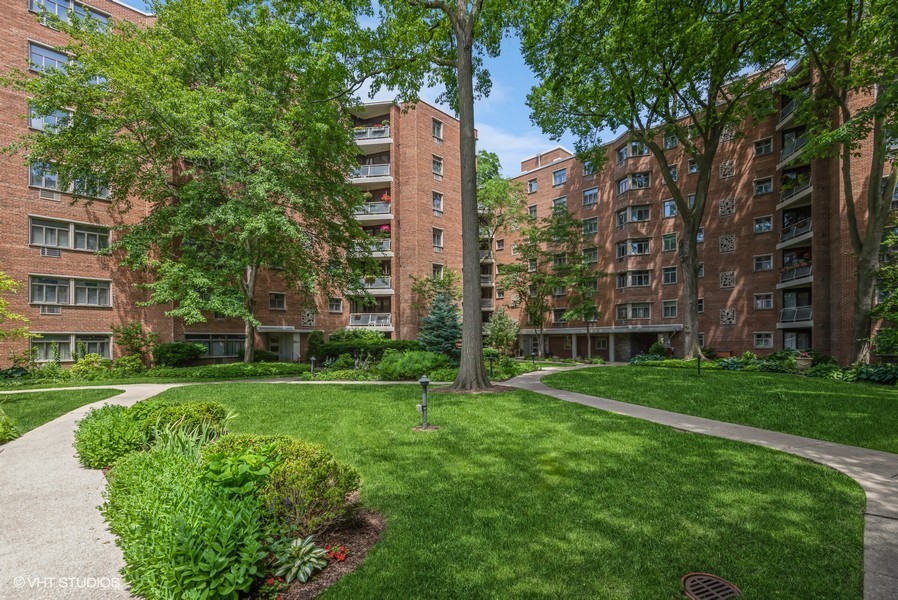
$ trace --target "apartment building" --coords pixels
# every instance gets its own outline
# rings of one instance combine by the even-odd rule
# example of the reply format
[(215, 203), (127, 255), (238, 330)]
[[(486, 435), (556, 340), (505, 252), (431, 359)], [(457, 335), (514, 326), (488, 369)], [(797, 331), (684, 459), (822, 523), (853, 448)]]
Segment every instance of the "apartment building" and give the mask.
[[(372, 237), (358, 249), (370, 253), (380, 264), (380, 273), (359, 283), (369, 294), (367, 302), (348, 294), (330, 298), (319, 298), (314, 309), (303, 309), (299, 298), (273, 271), (261, 274), (257, 295), (257, 347), (278, 353), (283, 361), (304, 360), (307, 337), (315, 330), (331, 331), (345, 327), (379, 330), (389, 337), (415, 338), (420, 317), (412, 305), (412, 276), (427, 277), (461, 265), (459, 130), (457, 119), (423, 102), (409, 107), (385, 102), (365, 104), (355, 115), (360, 167), (347, 176), (370, 196), (356, 216)], [(63, 361), (69, 361), (79, 346), (112, 359), (122, 354), (112, 340), (112, 327), (137, 320), (160, 335), (162, 341), (188, 341), (207, 345), (207, 362), (237, 360), (245, 339), (243, 321), (210, 313), (204, 323), (187, 324), (164, 314), (171, 306), (140, 306), (147, 298), (141, 275), (119, 265), (121, 256), (98, 256), (95, 251), (110, 246), (114, 226), (134, 222), (150, 208), (136, 198), (130, 211), (122, 215), (101, 189), (92, 203), (71, 203), (70, 191), (61, 188), (51, 169), (28, 166), (22, 155), (0, 157), (0, 268), (23, 286), (10, 300), (12, 310), (29, 318), (29, 330), (41, 337), (0, 344), (0, 365), (9, 365), (9, 355), (34, 347), (40, 360), (49, 360), (55, 347)], [(146, 23), (153, 17), (112, 0), (94, 0), (89, 5), (67, 0), (15, 0), (6, 7), (0, 39), (0, 73), (15, 68), (32, 70), (36, 78), (44, 66), (64, 66), (68, 57), (53, 49), (65, 43), (64, 35), (38, 20), (42, 7), (61, 16), (88, 11), (98, 20), (123, 19)], [(59, 115), (40, 118), (29, 114), (28, 98), (17, 92), (0, 87), (0, 145), (5, 146), (30, 131), (36, 134)]]
[[(807, 139), (802, 128), (794, 122), (793, 102), (778, 96), (780, 111), (771, 117), (725, 133), (715, 161), (703, 226), (700, 232), (699, 327), (701, 343), (722, 352), (766, 354), (781, 348), (813, 349), (849, 361), (855, 268), (844, 217), (845, 204), (838, 164), (831, 160), (810, 160), (801, 153)], [(598, 172), (577, 160), (571, 152), (559, 146), (523, 161), (517, 180), (526, 186), (529, 214), (541, 218), (563, 207), (581, 219), (595, 246), (585, 250), (595, 257), (596, 271), (610, 274), (598, 280), (596, 298), (598, 319), (591, 324), (592, 354), (610, 360), (627, 360), (659, 340), (683, 355), (683, 289), (677, 250), (680, 225), (676, 207), (648, 150), (625, 134), (606, 144), (607, 162)], [(565, 290), (556, 290), (548, 325), (543, 328), (543, 352), (562, 357), (587, 356), (586, 323), (564, 321)], [(697, 169), (674, 136), (662, 140), (675, 177), (686, 195), (694, 190)], [(522, 321), (520, 353), (540, 353), (540, 331), (526, 322), (509, 297), (497, 301)], [(492, 251), (499, 264), (515, 261), (513, 234), (495, 239)]]

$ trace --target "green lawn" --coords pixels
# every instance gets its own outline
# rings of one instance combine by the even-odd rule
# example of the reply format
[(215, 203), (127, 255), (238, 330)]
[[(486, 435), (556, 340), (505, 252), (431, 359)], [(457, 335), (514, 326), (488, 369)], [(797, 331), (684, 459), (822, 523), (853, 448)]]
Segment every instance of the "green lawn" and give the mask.
[(898, 453), (898, 390), (892, 387), (831, 381), (784, 374), (722, 371), (703, 371), (700, 377), (693, 370), (658, 367), (607, 367), (553, 374), (543, 379), (544, 383), (553, 387), (717, 420), (741, 424), (823, 440)]
[(736, 582), (750, 599), (826, 598), (859, 600), (862, 596), (863, 491), (846, 476), (783, 453), (710, 437), (690, 434), (526, 392), (484, 396), (431, 395), (429, 420), (443, 429), (417, 433), (419, 389), (406, 386), (322, 386), (243, 384), (236, 386), (194, 386), (169, 390), (164, 396), (184, 400), (218, 400), (237, 411), (234, 431), (267, 434), (284, 433), (323, 444), (362, 473), (362, 501), (387, 515), (387, 533), (358, 570), (329, 591), (326, 598), (542, 598), (679, 599), (679, 577), (688, 571), (709, 571)]
[(97, 389), (90, 390), (73, 390), (62, 392), (41, 392), (0, 395), (0, 407), (12, 420), (18, 430), (22, 433), (33, 429), (79, 407), (120, 394), (121, 390)]

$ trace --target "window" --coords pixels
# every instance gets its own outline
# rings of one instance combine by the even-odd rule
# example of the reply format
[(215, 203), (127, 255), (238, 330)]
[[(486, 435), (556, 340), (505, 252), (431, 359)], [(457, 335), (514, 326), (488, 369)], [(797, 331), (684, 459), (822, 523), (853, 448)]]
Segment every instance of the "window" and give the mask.
[(769, 271), (773, 269), (773, 260), (772, 255), (768, 255), (754, 256), (754, 271)]
[(591, 188), (583, 191), (582, 199), (582, 203), (584, 207), (591, 207), (597, 205), (598, 196), (598, 192), (597, 188)]
[(666, 218), (675, 217), (678, 213), (676, 205), (674, 200), (670, 199), (663, 201), (662, 207), (663, 205), (663, 217)]
[(583, 172), (584, 176), (590, 176), (596, 174), (596, 169), (592, 162), (587, 161), (583, 163)]
[(642, 303), (636, 304), (635, 303), (630, 305), (630, 317), (633, 319), (649, 319), (651, 310), (650, 304), (646, 303)]
[(74, 224), (74, 248), (78, 250), (98, 251), (108, 248), (110, 233), (108, 229), (78, 224)]
[(677, 301), (675, 300), (662, 301), (663, 318), (673, 318), (677, 317)]
[(50, 69), (64, 69), (69, 60), (67, 55), (33, 43), (29, 43), (29, 60), (33, 70), (40, 72)]
[(586, 286), (589, 290), (593, 292), (597, 292), (598, 290), (598, 278), (592, 278), (587, 281), (587, 285)]
[(629, 178), (625, 178), (618, 180), (617, 185), (617, 192), (619, 196), (627, 192), (630, 188), (630, 182)]
[(343, 303), (341, 298), (329, 298), (328, 303), (328, 312), (333, 313), (343, 313)]
[(642, 240), (634, 240), (630, 242), (630, 254), (637, 255), (644, 255), (649, 254), (649, 247), (650, 241), (646, 239)]
[(70, 280), (61, 278), (39, 277), (32, 277), (30, 280), (30, 297), (29, 301), (34, 304), (63, 305), (70, 304)]
[(628, 147), (625, 145), (617, 149), (616, 154), (617, 165), (622, 166), (628, 157)]
[(755, 180), (754, 185), (754, 193), (756, 196), (761, 195), (772, 193), (773, 189), (773, 182), (771, 177)]
[(773, 309), (773, 293), (765, 293), (763, 294), (754, 294), (754, 310), (769, 310)]
[(588, 248), (583, 251), (583, 258), (586, 263), (596, 263), (598, 260), (598, 248)]
[(705, 276), (704, 262), (700, 262), (699, 264), (698, 273), (697, 277), (702, 278)]
[(433, 118), (432, 121), (432, 134), (435, 142), (442, 142), (443, 138), (443, 123), (437, 119)]
[(592, 235), (597, 233), (598, 229), (598, 220), (597, 216), (592, 218), (584, 219), (582, 222), (584, 235)]
[(443, 247), (443, 230), (438, 228), (432, 228), (432, 236), (433, 246), (434, 250), (442, 251)]
[(438, 217), (443, 215), (443, 203), (444, 197), (442, 193), (434, 191), (432, 194), (432, 204), (434, 216), (438, 216)]
[(528, 207), (528, 216), (532, 218), (536, 218), (537, 216), (537, 205), (531, 205), (529, 206)]
[(566, 168), (564, 169), (557, 170), (553, 172), (553, 186), (558, 186), (562, 185), (566, 182), (567, 178)]
[(58, 191), (62, 190), (58, 175), (50, 169), (50, 166), (42, 163), (35, 163), (30, 166), (29, 186), (45, 189)]
[(110, 282), (106, 281), (74, 280), (75, 301), (75, 305), (90, 306), (111, 306), (110, 295)]
[(622, 320), (627, 320), (629, 315), (629, 309), (627, 305), (619, 305), (616, 309), (617, 319)]
[(669, 285), (677, 283), (677, 266), (672, 266), (670, 267), (662, 267), (662, 281), (663, 285)]
[(728, 160), (722, 162), (719, 166), (719, 178), (722, 179), (731, 178), (735, 176), (736, 168), (734, 160)]
[(641, 270), (639, 271), (633, 271), (629, 273), (629, 287), (646, 287), (650, 286), (650, 272), (647, 270)]
[(663, 245), (662, 250), (664, 252), (668, 252), (675, 251), (677, 247), (677, 233), (671, 233), (669, 234), (664, 234), (662, 237), (662, 241)]
[(690, 174), (694, 174), (698, 173), (698, 167), (697, 162), (693, 159), (689, 159), (687, 165), (687, 172)]
[(699, 243), (703, 243), (704, 241), (704, 228), (700, 227), (698, 230), (696, 237), (696, 242)]
[(441, 280), (444, 276), (444, 264), (434, 263), (432, 266), (432, 278), (436, 280)]
[(697, 301), (697, 312), (700, 313), (704, 313), (704, 299), (702, 298), (698, 298)]
[(634, 222), (638, 222), (649, 221), (650, 217), (650, 206), (635, 206), (630, 208), (630, 221)]
[(528, 180), (527, 185), (528, 193), (534, 193), (537, 191), (538, 187), (537, 183), (537, 179), (530, 179), (532, 180)]
[(504, 290), (500, 288), (496, 288), (496, 299), (504, 299), (505, 290), (504, 292)]
[(269, 293), (269, 310), (286, 310), (286, 293)]
[(537, 269), (537, 260), (535, 259), (529, 259), (528, 264), (528, 272), (535, 272)]
[(58, 110), (48, 115), (38, 115), (34, 108), (30, 106), (29, 113), (29, 127), (36, 130), (53, 132), (58, 130), (63, 127), (67, 126), (71, 115), (68, 111)]
[(566, 295), (566, 290), (564, 286), (557, 286), (552, 289), (553, 296), (562, 296)]
[(705, 334), (700, 332), (698, 335), (698, 343), (700, 347), (705, 347)]
[(530, 297), (536, 297), (537, 295), (537, 285), (535, 284), (530, 284), (528, 288), (528, 292)]
[(650, 178), (649, 173), (636, 173), (631, 175), (631, 181), (633, 189), (645, 189), (650, 187)]
[(553, 322), (556, 323), (562, 324), (565, 322), (564, 315), (567, 309), (561, 308), (553, 309)]
[(80, 4), (74, 4), (66, 0), (30, 0), (29, 5), (29, 10), (36, 13), (41, 13), (45, 10), (52, 15), (65, 22), (69, 22), (70, 18), (70, 13), (74, 13), (75, 17), (79, 19), (86, 19), (88, 16), (104, 25), (108, 22), (108, 17)]
[(40, 338), (33, 338), (31, 341), (31, 347), (36, 349), (36, 361), (41, 362), (54, 360), (57, 358), (62, 361), (70, 361), (72, 358), (72, 353), (71, 336), (67, 334), (40, 334)]
[(438, 177), (442, 177), (443, 173), (443, 158), (436, 155), (432, 155), (432, 171), (434, 175)]
[(616, 225), (618, 229), (623, 229), (623, 228), (627, 222), (627, 209), (621, 210), (616, 213)]
[(694, 194), (689, 194), (687, 197), (687, 202), (688, 206), (690, 209), (694, 208), (696, 199), (696, 194), (692, 193)]
[(676, 166), (670, 166), (669, 168), (669, 172), (672, 179), (675, 183), (678, 179), (678, 167)]
[(70, 225), (67, 223), (31, 218), (30, 221), (30, 243), (34, 245), (50, 247), (71, 248), (70, 237)]
[(80, 179), (76, 179), (72, 187), (73, 193), (82, 196), (99, 199), (108, 200), (110, 194), (109, 189), (97, 180)]
[(504, 239), (497, 239), (496, 242), (496, 250), (499, 251), (503, 251), (505, 246)]
[(754, 332), (754, 347), (760, 349), (773, 349), (773, 334), (769, 332)]
[(518, 244), (512, 244), (511, 249), (511, 255), (514, 256), (518, 254)]
[(772, 231), (772, 216), (765, 216), (763, 217), (759, 217), (754, 219), (754, 227), (753, 229), (755, 234), (763, 233), (767, 233)]
[(664, 146), (665, 150), (669, 150), (677, 147), (678, 143), (678, 137), (675, 133), (665, 135), (664, 140)]
[(754, 156), (761, 156), (766, 155), (772, 153), (772, 138), (765, 138), (765, 139), (754, 141)]
[(627, 256), (628, 245), (627, 242), (621, 242), (616, 245), (616, 258), (622, 258)]
[(185, 342), (202, 345), (206, 347), (205, 357), (236, 357), (243, 353), (245, 336), (236, 334), (185, 334)]
[(553, 212), (567, 211), (567, 201), (565, 196), (553, 199)]
[(558, 254), (553, 256), (553, 266), (557, 268), (566, 265), (566, 254)]
[(630, 145), (631, 152), (631, 156), (641, 156), (648, 155), (650, 152), (648, 146), (641, 142), (637, 141), (632, 141)]
[(617, 288), (626, 288), (628, 285), (628, 274), (625, 272), (617, 274)]

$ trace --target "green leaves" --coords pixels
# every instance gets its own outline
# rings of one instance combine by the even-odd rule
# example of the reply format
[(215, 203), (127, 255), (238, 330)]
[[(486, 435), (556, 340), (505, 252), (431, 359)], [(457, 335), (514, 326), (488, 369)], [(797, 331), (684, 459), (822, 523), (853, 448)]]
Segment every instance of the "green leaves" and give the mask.
[(297, 580), (305, 584), (314, 572), (322, 569), (328, 564), (326, 551), (314, 545), (312, 535), (302, 539), (287, 539), (285, 544), (276, 551), (276, 562), (277, 566), (276, 575), (284, 578), (287, 583)]

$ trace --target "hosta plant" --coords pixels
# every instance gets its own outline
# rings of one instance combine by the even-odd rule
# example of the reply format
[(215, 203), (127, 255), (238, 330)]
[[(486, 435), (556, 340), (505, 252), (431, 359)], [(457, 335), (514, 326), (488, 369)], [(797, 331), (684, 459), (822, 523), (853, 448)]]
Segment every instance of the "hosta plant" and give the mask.
[(297, 538), (284, 544), (282, 549), (276, 554), (277, 566), (276, 575), (283, 577), (287, 583), (297, 580), (304, 583), (308, 581), (313, 573), (324, 568), (327, 564), (327, 555), (325, 551), (314, 544), (312, 535), (303, 539)]

